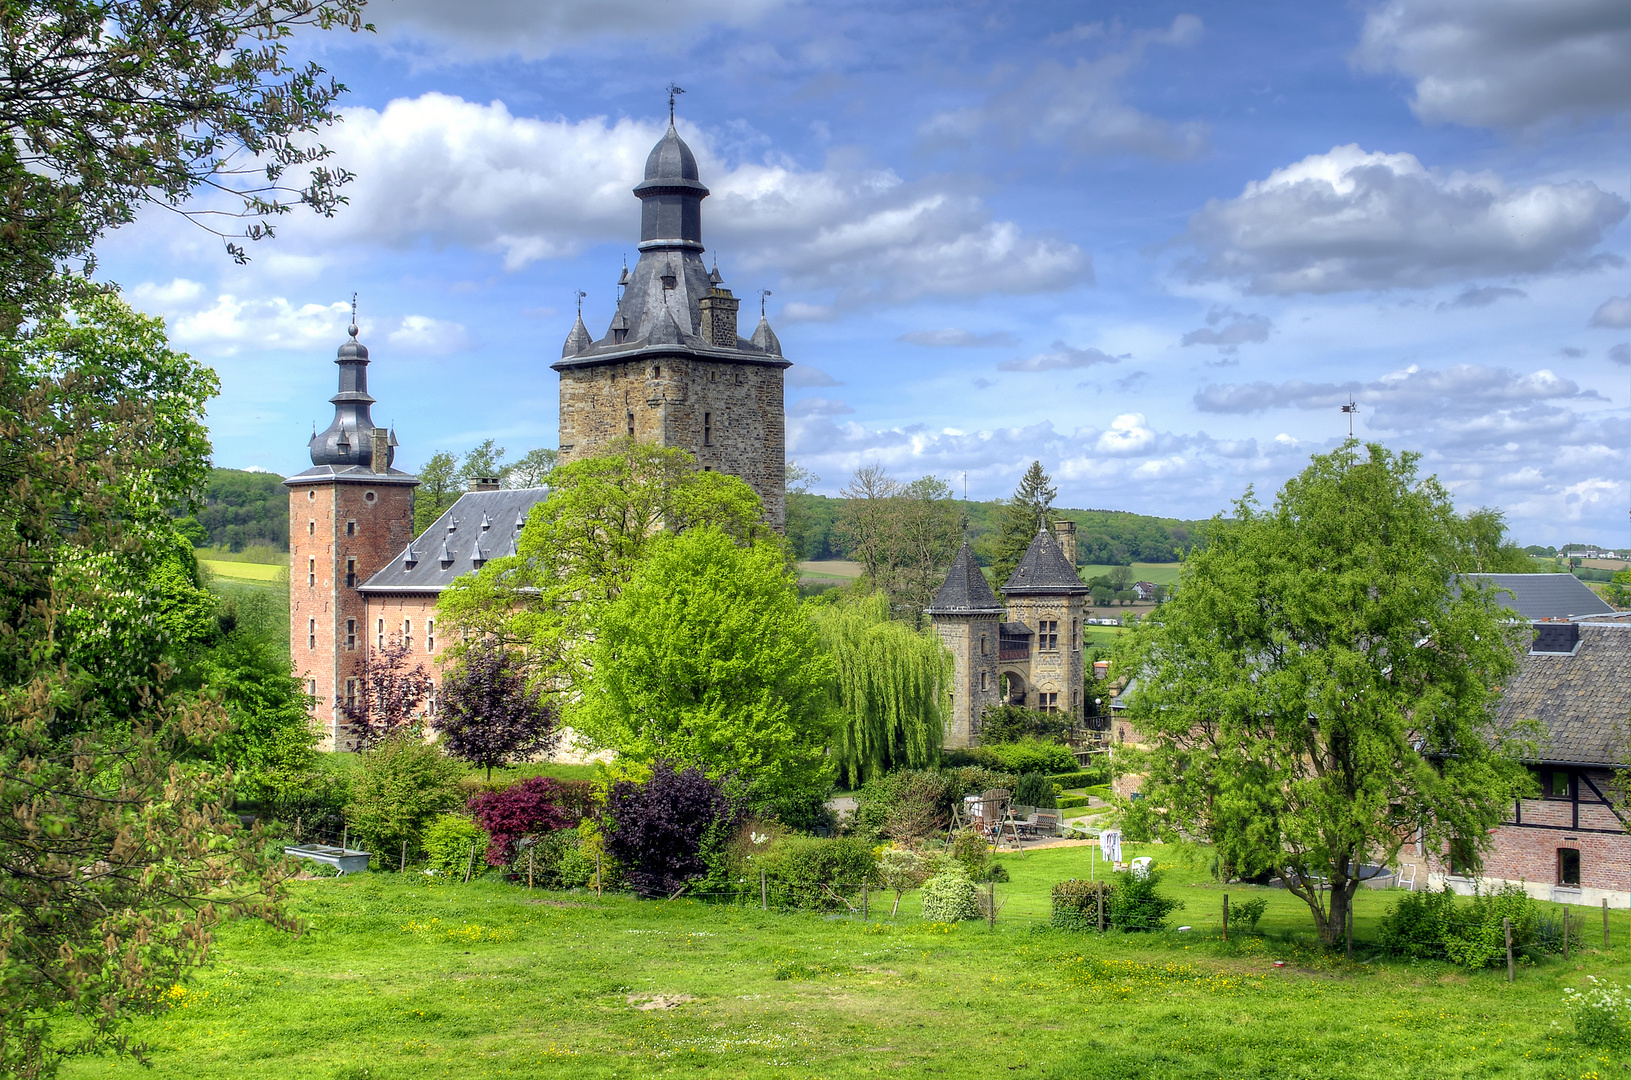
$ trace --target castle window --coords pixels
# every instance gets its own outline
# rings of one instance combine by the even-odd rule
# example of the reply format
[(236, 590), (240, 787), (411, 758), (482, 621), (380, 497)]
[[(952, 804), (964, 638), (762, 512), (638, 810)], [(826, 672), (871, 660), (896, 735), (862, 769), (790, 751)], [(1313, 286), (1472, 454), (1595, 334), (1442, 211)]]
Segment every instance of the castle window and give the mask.
[(355, 710), (357, 705), (357, 686), (358, 680), (355, 678), (347, 678), (345, 684), (345, 708), (348, 710)]
[(308, 489), (308, 501), (315, 501), (315, 489)]
[(402, 632), (402, 641), (404, 649), (411, 649), (411, 620), (405, 619), (403, 623)]
[(980, 690), (983, 692), (988, 689), (988, 673), (983, 671), (982, 670), (980, 677)]
[(1581, 883), (1580, 851), (1576, 849), (1561, 848), (1557, 850), (1557, 883), (1561, 886), (1579, 887)]
[(307, 695), (315, 700), (317, 693), (317, 682), (314, 678), (307, 680)]
[(1078, 620), (1073, 618), (1071, 622), (1071, 628), (1070, 647), (1073, 652), (1079, 650), (1079, 631)]
[(1451, 876), (1474, 877), (1478, 870), (1475, 845), (1470, 841), (1454, 837), (1449, 844), (1449, 869)]
[(980, 650), (979, 655), (983, 657), (988, 655), (988, 640), (987, 635), (982, 634), (980, 638)]
[(353, 617), (346, 620), (346, 633), (345, 646), (347, 650), (354, 650), (356, 647), (356, 621)]
[(376, 493), (372, 490), (364, 492), (364, 498), (365, 502), (372, 503), (376, 500)]
[(315, 520), (311, 519), (308, 523), (308, 535), (315, 536)]
[(427, 702), (426, 715), (433, 718), (437, 715), (438, 695), (438, 689), (435, 684), (432, 684), (427, 693)]
[(705, 412), (704, 417), (704, 433), (703, 446), (711, 446), (711, 412)]
[(346, 524), (346, 536), (356, 536), (356, 523), (355, 519), (349, 519)]
[(435, 619), (427, 619), (426, 626), (426, 648), (427, 652), (433, 652), (435, 648)]
[(313, 557), (308, 559), (308, 587), (315, 587), (315, 558)]
[(628, 435), (632, 438), (635, 434), (635, 419), (634, 414), (631, 410), (627, 415), (627, 421)]
[(1057, 692), (1039, 692), (1038, 697), (1038, 705), (1039, 711), (1051, 713), (1059, 711), (1057, 709), (1058, 696)]
[(661, 369), (660, 365), (653, 367), (653, 371), (652, 373), (654, 378), (661, 378)]
[(1038, 645), (1039, 651), (1046, 652), (1058, 652), (1058, 620), (1039, 620)]
[(308, 623), (308, 648), (314, 650), (316, 646), (315, 623), (315, 619), (310, 619)]
[(377, 622), (377, 649), (383, 651), (385, 647), (384, 626), (384, 621), (381, 617)]
[(356, 570), (356, 562), (355, 558), (348, 558), (346, 561), (346, 586), (349, 588), (355, 588), (357, 579)]

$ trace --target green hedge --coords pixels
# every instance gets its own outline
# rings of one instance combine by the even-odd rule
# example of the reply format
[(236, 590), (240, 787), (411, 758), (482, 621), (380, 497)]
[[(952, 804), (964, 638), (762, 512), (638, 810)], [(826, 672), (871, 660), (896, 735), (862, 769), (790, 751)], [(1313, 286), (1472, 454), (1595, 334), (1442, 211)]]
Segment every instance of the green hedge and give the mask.
[(1062, 796), (1057, 799), (1058, 809), (1062, 810), (1083, 807), (1089, 805), (1089, 799), (1085, 796)]
[(756, 860), (765, 871), (770, 897), (780, 904), (806, 909), (826, 910), (842, 907), (844, 903), (831, 894), (846, 896), (859, 893), (862, 881), (878, 886), (877, 863), (873, 848), (867, 840), (857, 837), (831, 838), (791, 835), (782, 839)]

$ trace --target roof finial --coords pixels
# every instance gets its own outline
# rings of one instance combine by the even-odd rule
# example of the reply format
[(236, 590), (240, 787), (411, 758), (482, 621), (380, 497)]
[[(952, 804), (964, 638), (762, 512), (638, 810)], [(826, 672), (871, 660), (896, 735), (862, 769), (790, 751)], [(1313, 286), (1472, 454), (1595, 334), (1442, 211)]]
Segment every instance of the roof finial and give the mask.
[(358, 336), (359, 330), (357, 323), (357, 302), (358, 294), (354, 291), (351, 303), (351, 320), (348, 329), (349, 336), (354, 339)]
[(575, 292), (577, 311), (578, 316), (581, 318), (582, 301), (587, 296), (586, 292), (577, 289)]
[(765, 301), (768, 296), (772, 295), (771, 291), (767, 289), (760, 289), (761, 303), (761, 317), (765, 319)]
[(1359, 408), (1350, 394), (1350, 401), (1346, 404), (1341, 405), (1341, 412), (1348, 415), (1350, 431), (1349, 435), (1350, 441), (1354, 436), (1354, 416), (1359, 412)]
[(670, 124), (672, 128), (675, 123), (675, 100), (677, 95), (685, 93), (684, 89), (671, 82), (667, 88), (669, 93), (668, 100), (670, 112)]

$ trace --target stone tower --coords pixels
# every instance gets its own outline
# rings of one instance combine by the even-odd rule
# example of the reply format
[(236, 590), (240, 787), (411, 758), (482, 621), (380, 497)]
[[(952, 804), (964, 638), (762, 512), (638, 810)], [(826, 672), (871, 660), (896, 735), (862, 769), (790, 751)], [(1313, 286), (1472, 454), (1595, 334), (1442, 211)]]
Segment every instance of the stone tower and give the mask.
[(734, 474), (748, 483), (761, 498), (768, 522), (780, 531), (785, 523), (785, 427), (782, 372), (791, 365), (763, 314), (751, 338), (738, 335), (738, 298), (725, 288), (716, 263), (711, 272), (702, 260), (701, 202), (709, 193), (699, 178), (695, 157), (672, 125), (647, 157), (644, 180), (633, 190), (643, 207), (637, 266), (622, 271), (619, 305), (604, 337), (592, 341), (580, 313), (553, 368), (560, 373), (559, 459), (562, 464), (603, 453), (616, 439), (627, 438), (690, 451), (702, 469)]
[(312, 719), (326, 749), (345, 749), (340, 703), (359, 692), (368, 635), (366, 600), (356, 589), (413, 539), (413, 495), (418, 479), (390, 467), (397, 442), (394, 432), (374, 425), (367, 385), (368, 349), (357, 341), (358, 327), (351, 325), (350, 339), (338, 349), (339, 384), (333, 421), (325, 431), (313, 435), (309, 447), (313, 467), (284, 481), (290, 497), (290, 642), (293, 670), (314, 700)]
[[(1084, 680), (1082, 639), (1085, 599), (1090, 592), (1059, 541), (1064, 538), (1074, 552), (1074, 522), (1059, 522), (1060, 539), (1042, 525), (1015, 570), (1001, 590), (1006, 601), (1008, 623), (1004, 624), (1003, 673), (1010, 681), (1010, 701), (1044, 711), (1068, 712), (1072, 717), (1081, 718)], [(1026, 640), (1025, 662), (1006, 662), (1020, 638)]]
[(931, 606), (926, 610), (936, 631), (955, 659), (952, 711), (947, 723), (944, 746), (961, 748), (976, 745), (981, 717), (987, 707), (1000, 703), (998, 657), (1000, 621), (1005, 609), (988, 585), (965, 540)]

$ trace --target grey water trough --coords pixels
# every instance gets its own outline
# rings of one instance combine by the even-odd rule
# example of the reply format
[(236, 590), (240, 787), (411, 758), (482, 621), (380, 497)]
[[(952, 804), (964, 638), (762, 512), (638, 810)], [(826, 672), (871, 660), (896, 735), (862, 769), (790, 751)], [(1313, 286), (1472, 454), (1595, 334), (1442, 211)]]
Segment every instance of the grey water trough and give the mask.
[(342, 875), (367, 870), (371, 857), (370, 853), (342, 847), (319, 845), (285, 846), (284, 854), (291, 857), (324, 863), (336, 867)]

